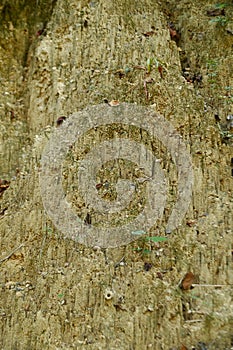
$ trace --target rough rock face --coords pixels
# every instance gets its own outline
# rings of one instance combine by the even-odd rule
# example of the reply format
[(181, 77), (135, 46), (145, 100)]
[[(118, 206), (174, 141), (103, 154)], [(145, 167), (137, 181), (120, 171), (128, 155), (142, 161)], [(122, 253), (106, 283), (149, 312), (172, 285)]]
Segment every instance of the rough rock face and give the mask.
[[(135, 349), (232, 349), (233, 308), (232, 297), (233, 274), (232, 195), (232, 132), (233, 72), (231, 19), (232, 5), (230, 1), (220, 5), (210, 1), (137, 1), (18, 1), (1, 1), (0, 66), (1, 77), (0, 112), (0, 284), (1, 289), (0, 312), (0, 349)], [(151, 239), (142, 238), (130, 244), (112, 249), (91, 248), (65, 238), (50, 219), (43, 206), (40, 189), (41, 156), (53, 129), (58, 130), (70, 120), (69, 116), (85, 108), (105, 103), (107, 108), (115, 108), (125, 102), (151, 108), (172, 124), (184, 141), (191, 155), (194, 180), (192, 201), (181, 225), (163, 242), (164, 228), (171, 212), (172, 203), (179, 197), (177, 166), (163, 143), (155, 139), (148, 133), (135, 127), (117, 125), (94, 127), (72, 148), (64, 163), (62, 180), (68, 198), (82, 218), (88, 230), (91, 225), (106, 225), (107, 219), (95, 212), (89, 211), (79, 193), (76, 172), (78, 163), (96, 144), (114, 137), (130, 138), (143, 144), (156, 155), (167, 178), (167, 200), (162, 217), (150, 230)], [(140, 198), (142, 207), (147, 196), (145, 176), (132, 162), (120, 161), (110, 161), (98, 173), (95, 186), (99, 196), (110, 203), (117, 199), (118, 186), (122, 196), (127, 190), (127, 181), (138, 180), (136, 200)], [(131, 211), (122, 214), (134, 217), (140, 210), (134, 201)], [(116, 175), (123, 177), (122, 188), (116, 180)], [(113, 218), (115, 226), (119, 225), (116, 213)]]

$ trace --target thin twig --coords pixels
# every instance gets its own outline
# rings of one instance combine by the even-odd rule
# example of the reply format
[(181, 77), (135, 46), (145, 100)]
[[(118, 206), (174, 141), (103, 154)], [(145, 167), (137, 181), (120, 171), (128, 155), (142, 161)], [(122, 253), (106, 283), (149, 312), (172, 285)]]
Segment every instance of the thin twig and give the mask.
[(225, 284), (227, 285), (219, 284), (192, 284), (193, 287), (225, 287), (232, 286), (232, 284)]
[(4, 258), (0, 259), (0, 263), (1, 263), (8, 259), (18, 250), (23, 246), (24, 246), (24, 243), (21, 243), (19, 246), (14, 249)]
[(123, 261), (124, 263), (125, 257), (124, 255), (120, 260), (120, 261), (116, 263), (114, 267), (116, 268), (120, 266)]

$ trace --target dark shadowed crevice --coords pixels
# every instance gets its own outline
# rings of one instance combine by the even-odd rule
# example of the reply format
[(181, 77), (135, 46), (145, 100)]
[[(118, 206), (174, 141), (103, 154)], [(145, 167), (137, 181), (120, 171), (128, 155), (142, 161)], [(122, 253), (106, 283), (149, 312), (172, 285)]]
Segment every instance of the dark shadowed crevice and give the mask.
[(10, 55), (14, 51), (14, 58), (16, 58), (19, 64), (22, 64), (23, 68), (27, 63), (27, 56), (30, 47), (40, 35), (45, 35), (46, 31), (46, 26), (50, 19), (57, 1), (58, 0), (39, 1), (41, 0), (25, 1), (3, 1), (0, 7), (0, 47)]

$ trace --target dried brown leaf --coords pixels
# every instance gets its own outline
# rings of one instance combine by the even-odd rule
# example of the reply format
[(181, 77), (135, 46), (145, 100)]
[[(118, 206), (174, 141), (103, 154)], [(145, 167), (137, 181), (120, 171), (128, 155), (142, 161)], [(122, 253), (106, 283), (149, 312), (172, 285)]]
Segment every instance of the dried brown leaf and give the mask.
[(193, 282), (194, 284), (195, 278), (195, 277), (193, 273), (191, 272), (187, 272), (183, 279), (181, 283), (181, 289), (186, 290), (187, 290), (191, 289)]
[(146, 37), (147, 37), (157, 34), (153, 31), (149, 31), (141, 34), (144, 35)]

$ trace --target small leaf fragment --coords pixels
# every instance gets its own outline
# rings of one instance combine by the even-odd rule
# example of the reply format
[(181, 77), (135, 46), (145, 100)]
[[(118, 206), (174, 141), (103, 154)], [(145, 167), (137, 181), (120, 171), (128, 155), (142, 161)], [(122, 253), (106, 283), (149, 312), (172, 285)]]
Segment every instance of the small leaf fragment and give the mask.
[(153, 236), (151, 237), (147, 237), (148, 242), (149, 241), (158, 242), (162, 242), (167, 240), (167, 237), (159, 236)]
[(131, 232), (131, 234), (135, 235), (139, 235), (146, 234), (146, 232), (142, 230), (139, 230)]

